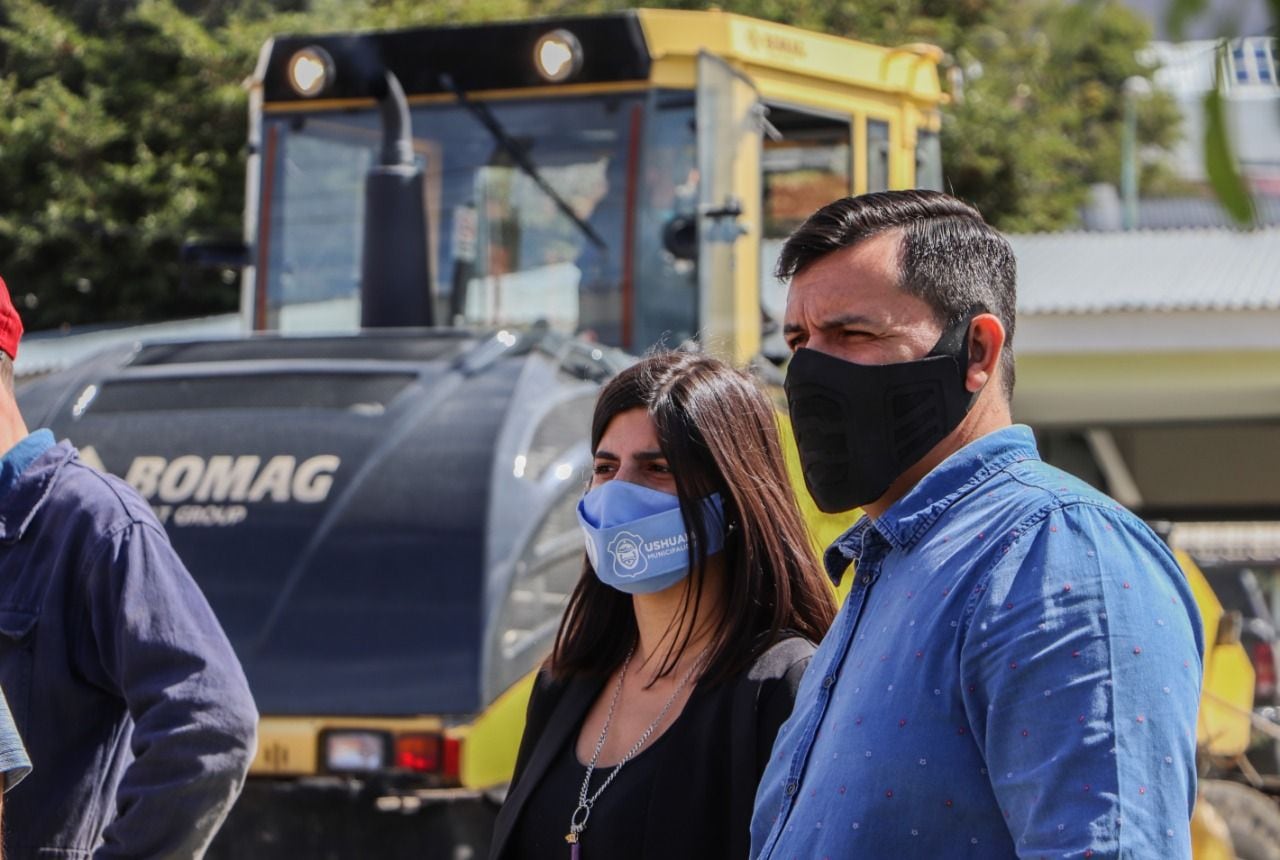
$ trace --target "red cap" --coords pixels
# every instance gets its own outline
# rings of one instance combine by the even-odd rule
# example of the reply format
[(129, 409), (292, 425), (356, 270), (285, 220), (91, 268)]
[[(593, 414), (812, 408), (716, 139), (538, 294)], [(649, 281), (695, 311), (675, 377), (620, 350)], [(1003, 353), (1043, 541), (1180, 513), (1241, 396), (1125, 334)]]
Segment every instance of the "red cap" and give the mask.
[(7, 354), (11, 359), (16, 358), (19, 341), (23, 332), (23, 325), (12, 302), (7, 286), (0, 277), (0, 350)]

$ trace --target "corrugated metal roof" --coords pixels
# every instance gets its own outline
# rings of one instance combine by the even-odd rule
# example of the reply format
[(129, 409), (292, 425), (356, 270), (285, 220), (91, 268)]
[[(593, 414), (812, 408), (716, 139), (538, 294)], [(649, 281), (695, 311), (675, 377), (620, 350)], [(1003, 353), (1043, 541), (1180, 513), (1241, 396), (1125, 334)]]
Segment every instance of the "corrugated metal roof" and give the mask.
[[(1217, 227), (1226, 229), (1235, 227), (1230, 217), (1215, 199), (1179, 198), (1152, 199), (1139, 200), (1138, 215), (1139, 229), (1155, 229)], [(1257, 195), (1255, 199), (1257, 222), (1260, 226), (1272, 227), (1280, 225), (1280, 197)]]
[[(1154, 230), (1192, 228), (1211, 228), (1232, 229), (1236, 226), (1231, 218), (1215, 199), (1204, 197), (1179, 197), (1175, 198), (1143, 198), (1138, 201), (1138, 228), (1144, 230)], [(1082, 229), (1089, 232), (1115, 232), (1120, 229), (1121, 205), (1118, 196), (1114, 202), (1114, 212), (1103, 210), (1101, 206), (1087, 207), (1081, 211)], [(1259, 194), (1255, 198), (1257, 225), (1266, 227), (1280, 226), (1280, 196)], [(1280, 154), (1280, 144), (1275, 151)]]
[(1172, 527), (1169, 543), (1176, 548), (1185, 550), (1203, 562), (1241, 562), (1260, 561), (1275, 564), (1280, 562), (1280, 523), (1271, 522), (1197, 523), (1177, 523)]
[(1280, 226), (1248, 232), (1210, 229), (1009, 235), (1018, 261), (1018, 311), (1023, 314), (1086, 313), (1113, 311), (1280, 310)]

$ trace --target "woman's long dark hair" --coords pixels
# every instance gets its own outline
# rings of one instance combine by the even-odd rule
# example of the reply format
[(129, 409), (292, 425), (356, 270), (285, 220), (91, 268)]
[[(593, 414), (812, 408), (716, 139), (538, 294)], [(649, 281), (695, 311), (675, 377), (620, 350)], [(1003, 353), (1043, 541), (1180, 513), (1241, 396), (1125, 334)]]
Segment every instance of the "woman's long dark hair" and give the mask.
[[(818, 642), (832, 623), (836, 609), (831, 588), (821, 574), (786, 473), (773, 405), (752, 377), (713, 358), (685, 351), (652, 354), (614, 378), (600, 393), (592, 420), (591, 443), (593, 454), (613, 417), (635, 408), (645, 409), (654, 423), (659, 443), (673, 474), (690, 542), (691, 571), (688, 589), (670, 629), (684, 633), (671, 639), (656, 676), (672, 673), (688, 645), (706, 574), (706, 530), (700, 498), (720, 492), (729, 532), (725, 535), (722, 619), (710, 643), (704, 677), (714, 683), (741, 674), (762, 652), (791, 631)], [(607, 674), (620, 665), (638, 637), (631, 596), (601, 583), (587, 561), (560, 625), (549, 667), (557, 680), (580, 674)]]

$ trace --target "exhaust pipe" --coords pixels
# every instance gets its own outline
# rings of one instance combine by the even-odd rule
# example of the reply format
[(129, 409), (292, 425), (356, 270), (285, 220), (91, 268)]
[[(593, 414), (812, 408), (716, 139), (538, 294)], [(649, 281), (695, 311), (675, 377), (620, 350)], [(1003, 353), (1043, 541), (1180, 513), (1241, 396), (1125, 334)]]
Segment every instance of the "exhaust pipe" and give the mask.
[(363, 328), (434, 326), (434, 291), (430, 272), (423, 172), (414, 158), (410, 113), (403, 89), (395, 75), (388, 70), (374, 88), (381, 115), (383, 140), (378, 163), (369, 169), (366, 180), (361, 277), (361, 324)]

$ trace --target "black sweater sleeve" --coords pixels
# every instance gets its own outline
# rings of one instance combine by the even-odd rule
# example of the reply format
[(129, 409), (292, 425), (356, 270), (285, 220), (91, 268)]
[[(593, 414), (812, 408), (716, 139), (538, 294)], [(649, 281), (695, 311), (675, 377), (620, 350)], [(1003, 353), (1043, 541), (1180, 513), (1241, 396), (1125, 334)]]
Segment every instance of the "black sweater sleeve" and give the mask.
[(790, 716), (802, 677), (812, 658), (812, 645), (807, 653), (795, 658), (781, 676), (768, 682), (762, 693), (757, 716), (756, 758), (757, 766), (757, 782), (769, 760), (773, 744), (782, 725)]

